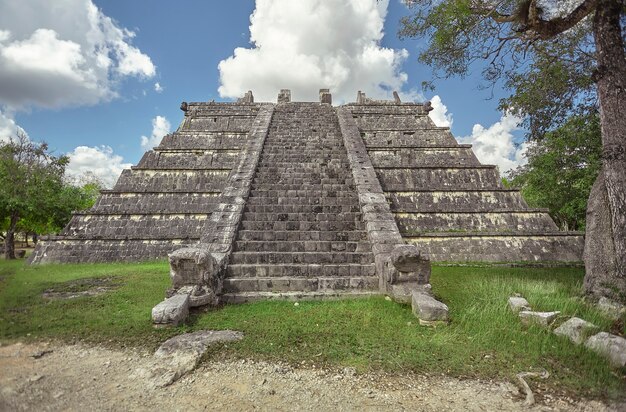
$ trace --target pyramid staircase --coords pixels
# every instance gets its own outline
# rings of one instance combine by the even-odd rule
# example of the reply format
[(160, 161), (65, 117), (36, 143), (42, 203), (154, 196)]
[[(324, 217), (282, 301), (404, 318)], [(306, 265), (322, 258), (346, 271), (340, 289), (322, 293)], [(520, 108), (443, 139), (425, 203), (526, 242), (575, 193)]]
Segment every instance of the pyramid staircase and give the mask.
[(332, 296), (339, 292), (356, 295), (370, 293), (378, 288), (374, 259), (361, 216), (359, 202), (334, 108), (330, 105), (315, 103), (284, 103), (276, 106), (257, 169), (250, 190), (224, 280), (224, 301), (238, 301), (280, 293), (314, 293), (317, 297)]
[[(75, 215), (60, 236), (42, 237), (30, 260), (35, 263), (133, 261), (161, 258), (178, 249), (208, 242), (225, 255), (224, 296), (234, 301), (274, 293), (369, 293), (377, 289), (379, 274), (374, 262), (386, 242), (407, 242), (428, 253), (432, 261), (475, 262), (581, 262), (583, 239), (580, 233), (560, 232), (545, 210), (528, 208), (518, 191), (503, 188), (496, 167), (480, 164), (468, 145), (459, 145), (447, 128), (436, 127), (422, 104), (362, 100), (336, 108), (326, 103), (292, 103), (283, 93), (279, 104), (253, 103), (251, 99), (234, 103), (194, 103), (184, 105), (185, 117), (177, 131), (165, 137), (159, 146), (145, 154), (137, 166), (123, 172), (113, 190), (103, 192), (93, 209)], [(385, 205), (366, 204), (374, 197), (363, 196), (369, 185), (378, 189)], [(216, 227), (227, 227), (229, 235), (217, 242), (210, 238)], [(390, 207), (391, 222), (383, 221), (379, 211)], [(371, 238), (378, 235), (387, 236), (378, 247)], [(354, 130), (356, 135), (347, 140), (347, 129)]]

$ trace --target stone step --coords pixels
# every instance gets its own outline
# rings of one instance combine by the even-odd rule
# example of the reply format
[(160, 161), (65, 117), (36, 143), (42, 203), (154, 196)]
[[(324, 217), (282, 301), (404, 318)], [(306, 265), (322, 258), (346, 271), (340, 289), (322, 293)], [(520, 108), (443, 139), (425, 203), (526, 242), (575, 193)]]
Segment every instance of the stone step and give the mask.
[(62, 233), (69, 236), (76, 235), (105, 238), (117, 235), (131, 236), (137, 234), (153, 238), (185, 238), (190, 237), (199, 238), (209, 223), (210, 214), (162, 214), (144, 215), (140, 214), (134, 215), (106, 215), (78, 214), (74, 215)]
[(381, 117), (366, 115), (364, 116), (354, 116), (358, 127), (362, 131), (379, 131), (383, 130), (396, 131), (414, 130), (432, 126), (432, 120), (425, 116), (409, 116)]
[[(334, 192), (341, 192), (347, 190), (354, 191), (350, 186), (352, 182), (348, 183), (323, 183), (319, 184), (306, 182), (286, 183), (261, 181), (263, 182), (253, 182), (251, 185), (251, 190), (262, 191), (307, 191), (309, 192), (316, 191), (329, 193)], [(290, 178), (285, 177), (286, 180)]]
[(497, 210), (523, 210), (527, 208), (527, 204), (518, 191), (507, 189), (496, 189), (492, 190), (463, 190), (459, 191), (447, 190), (392, 192), (385, 193), (392, 211), (397, 212), (472, 212), (487, 212)]
[[(352, 178), (346, 176), (337, 178), (333, 177), (320, 176), (319, 178), (295, 178), (290, 175), (287, 174), (283, 175), (276, 175), (272, 177), (262, 178), (255, 178), (252, 183), (253, 186), (262, 186), (299, 185), (299, 189), (302, 189), (304, 184), (308, 186), (305, 190), (320, 190), (327, 189), (327, 186), (339, 186), (352, 189), (354, 182)], [(294, 190), (290, 188), (289, 190)]]
[(250, 194), (254, 197), (269, 197), (273, 198), (280, 197), (314, 198), (334, 197), (350, 199), (356, 201), (358, 199), (355, 190), (340, 190), (336, 189), (332, 190), (271, 190), (251, 189)]
[[(253, 181), (259, 181), (265, 179), (270, 179), (275, 178), (280, 170), (281, 175), (288, 174), (290, 179), (300, 179), (300, 181), (324, 179), (331, 179), (335, 180), (339, 183), (341, 183), (340, 178), (336, 177), (331, 178), (322, 176), (328, 172), (335, 173), (337, 172), (330, 169), (323, 170), (304, 171), (303, 168), (294, 168), (284, 172), (277, 167), (267, 168), (264, 167), (263, 170), (258, 170), (254, 177)], [(346, 171), (345, 176), (348, 178), (352, 178), (352, 174)]]
[(425, 148), (382, 149), (368, 149), (368, 153), (372, 164), (375, 168), (386, 167), (407, 167), (430, 166), (478, 166), (480, 163), (470, 148), (452, 147), (454, 148), (439, 148), (435, 149)]
[(245, 212), (258, 213), (332, 213), (334, 214), (350, 212), (360, 212), (360, 208), (358, 204), (352, 205), (338, 205), (328, 206), (302, 204), (298, 205), (292, 204), (285, 204), (281, 205), (277, 204), (268, 204), (264, 205), (260, 204), (252, 204), (248, 202), (244, 209)]
[(146, 152), (138, 164), (132, 169), (176, 169), (181, 167), (181, 165), (188, 169), (231, 169), (235, 166), (240, 155), (240, 150), (229, 150), (227, 151), (219, 151), (173, 152), (160, 152), (150, 151)]
[(179, 132), (174, 134), (165, 136), (158, 147), (153, 150), (157, 151), (178, 150), (197, 150), (201, 149), (212, 150), (241, 150), (245, 145), (248, 139), (247, 132), (238, 133), (234, 133), (230, 135), (225, 135), (221, 133), (208, 134), (204, 133), (189, 135)]
[(201, 132), (222, 131), (233, 131), (237, 132), (242, 131), (246, 132), (250, 130), (254, 121), (254, 116), (226, 116), (220, 117), (216, 116), (211, 118), (201, 117), (190, 117), (183, 123), (182, 130)]
[(147, 170), (124, 170), (114, 187), (115, 191), (151, 192), (168, 190), (189, 192), (198, 191), (220, 191), (223, 187), (227, 179), (230, 172), (229, 170), (169, 170), (165, 171)]
[(333, 242), (340, 241), (351, 242), (368, 241), (367, 232), (363, 231), (345, 231), (341, 232), (331, 231), (314, 231), (316, 230), (302, 231), (272, 230), (254, 230), (240, 229), (237, 234), (237, 240), (241, 241), (325, 241)]
[[(227, 276), (224, 280), (224, 293), (253, 292), (306, 292), (329, 291), (345, 291), (349, 290), (362, 291), (376, 291), (379, 287), (379, 280), (377, 276), (359, 275), (361, 267), (356, 265), (350, 271), (353, 275), (339, 277), (321, 276), (319, 275), (305, 278), (301, 277), (249, 277), (239, 278)], [(364, 272), (368, 272), (367, 268)]]
[[(218, 200), (218, 193), (125, 193), (105, 192), (101, 194), (94, 207), (89, 211), (93, 212), (115, 214), (125, 213), (128, 214), (151, 213), (210, 213), (214, 210), (214, 206)], [(336, 209), (329, 209), (329, 213)], [(258, 211), (263, 212), (260, 208)]]
[(363, 298), (373, 296), (380, 295), (379, 291), (344, 290), (340, 291), (294, 292), (248, 292), (226, 293), (220, 297), (220, 302), (227, 304), (239, 304), (259, 301), (272, 300), (304, 301), (309, 300), (336, 300), (358, 298)]
[(323, 165), (338, 161), (343, 158), (330, 154), (322, 154), (315, 156), (304, 156), (301, 154), (285, 154), (273, 156), (264, 156), (260, 159), (259, 166), (271, 166), (274, 164), (285, 163), (289, 163), (292, 165), (300, 163), (310, 166), (316, 164)]
[(257, 241), (239, 240), (235, 242), (235, 251), (264, 252), (348, 252), (367, 253), (371, 252), (371, 244), (367, 241), (350, 242), (334, 241), (336, 242), (315, 240), (303, 241), (296, 240), (284, 241)]
[(282, 278), (287, 277), (292, 278), (315, 277), (325, 276), (334, 277), (372, 277), (376, 276), (374, 263), (366, 264), (231, 264), (226, 267), (226, 278), (256, 278), (275, 277)]
[(501, 180), (496, 168), (472, 167), (474, 168), (432, 168), (410, 169), (376, 169), (377, 176), (384, 191), (408, 191), (418, 189), (422, 190), (427, 189), (437, 190), (446, 189), (450, 190), (453, 189), (459, 191), (477, 189), (497, 189), (502, 188)]
[(362, 216), (360, 212), (334, 213), (281, 213), (277, 212), (267, 213), (243, 212), (242, 221), (271, 222), (343, 222), (362, 221)]
[(411, 128), (407, 130), (391, 131), (388, 130), (384, 131), (380, 130), (374, 131), (362, 131), (361, 135), (367, 148), (396, 147), (457, 147), (459, 144), (451, 133), (448, 128), (428, 129)]
[(354, 220), (352, 221), (313, 222), (303, 221), (254, 221), (242, 220), (241, 223), (240, 229), (245, 230), (286, 231), (330, 231), (337, 232), (346, 231), (363, 230), (365, 226), (363, 222)]
[(409, 235), (420, 232), (451, 231), (513, 231), (517, 230), (536, 231), (557, 231), (558, 227), (544, 210), (537, 211), (528, 210), (526, 211), (480, 212), (467, 212), (427, 213), (394, 213), (398, 228), (403, 235)]
[(318, 147), (316, 148), (308, 147), (305, 145), (301, 145), (292, 147), (278, 146), (270, 146), (272, 147), (265, 146), (263, 150), (262, 158), (266, 158), (298, 155), (304, 158), (308, 157), (312, 159), (319, 156), (336, 155), (338, 158), (346, 152), (342, 147), (332, 148), (320, 148), (320, 143), (312, 147)]
[(530, 232), (500, 233), (424, 233), (420, 235), (403, 237), (407, 242), (416, 245), (419, 249), (427, 251), (432, 261), (458, 262), (581, 262), (584, 245), (584, 239), (582, 234), (569, 232), (552, 232), (534, 233)]
[(40, 239), (33, 260), (40, 263), (44, 258), (46, 263), (92, 263), (124, 261), (128, 262), (145, 261), (152, 259), (162, 259), (170, 253), (179, 248), (193, 245), (197, 243), (199, 239), (140, 239), (136, 240), (100, 239), (90, 239), (55, 237), (54, 241)]
[(252, 205), (310, 205), (319, 206), (317, 205), (326, 206), (353, 206), (358, 205), (358, 198), (349, 196), (337, 197), (294, 197), (283, 194), (279, 196), (249, 197), (247, 204)]
[(364, 264), (373, 263), (373, 256), (371, 253), (343, 252), (244, 252), (238, 251), (231, 254), (229, 263), (236, 264), (299, 264), (303, 263), (310, 264)]
[(265, 165), (261, 164), (258, 165), (258, 170), (256, 174), (256, 179), (274, 179), (278, 176), (282, 176), (306, 178), (352, 178), (352, 173), (339, 163), (328, 163), (326, 164), (301, 162), (303, 163), (290, 163), (289, 166), (285, 165), (281, 166), (274, 163)]

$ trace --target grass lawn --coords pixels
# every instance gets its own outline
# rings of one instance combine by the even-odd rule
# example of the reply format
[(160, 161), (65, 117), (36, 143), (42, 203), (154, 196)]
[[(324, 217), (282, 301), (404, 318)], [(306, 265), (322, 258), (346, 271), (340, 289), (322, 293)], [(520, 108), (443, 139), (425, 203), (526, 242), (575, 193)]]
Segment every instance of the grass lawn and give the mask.
[[(576, 315), (594, 323), (604, 330), (624, 334), (624, 321), (613, 322), (582, 301), (580, 294), (583, 272), (580, 268), (433, 267), (432, 281), (434, 293), (450, 307), (451, 325), (432, 328), (419, 326), (409, 307), (378, 297), (365, 299), (316, 302), (263, 302), (231, 306), (195, 313), (185, 325), (171, 329), (153, 329), (150, 317), (151, 308), (162, 299), (169, 282), (167, 263), (26, 266), (23, 261), (2, 261), (0, 265), (0, 341), (35, 339), (81, 340), (117, 346), (141, 346), (153, 348), (170, 336), (199, 329), (233, 329), (243, 331), (246, 337), (240, 342), (214, 348), (209, 356), (230, 356), (338, 366), (353, 366), (360, 370), (413, 371), (426, 374), (443, 373), (454, 376), (493, 379), (512, 379), (518, 372), (545, 369), (552, 374), (545, 384), (551, 387), (593, 396), (617, 397), (626, 393), (626, 371), (611, 369), (602, 357), (538, 327), (524, 328), (506, 306), (507, 298), (515, 292), (522, 293), (536, 310), (561, 310), (564, 319)], [(64, 290), (68, 281), (88, 277), (112, 277), (120, 287), (103, 295), (62, 300), (46, 300), (41, 293), (47, 289)]]

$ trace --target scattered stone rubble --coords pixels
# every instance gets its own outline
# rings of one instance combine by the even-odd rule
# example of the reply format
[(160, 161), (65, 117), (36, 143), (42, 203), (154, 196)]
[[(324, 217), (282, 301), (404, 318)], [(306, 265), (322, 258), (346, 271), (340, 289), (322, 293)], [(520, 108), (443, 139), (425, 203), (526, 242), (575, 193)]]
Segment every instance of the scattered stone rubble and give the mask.
[(528, 326), (534, 324), (547, 327), (551, 325), (554, 320), (560, 315), (560, 311), (547, 312), (525, 311), (520, 311), (518, 315), (520, 319), (523, 324)]
[(564, 336), (577, 345), (584, 343), (586, 339), (599, 329), (597, 326), (580, 318), (572, 317), (566, 321), (554, 330), (555, 335)]
[(514, 296), (509, 298), (508, 303), (509, 307), (514, 313), (518, 313), (521, 311), (530, 311), (531, 309), (530, 305), (526, 299), (522, 297), (516, 296)]
[[(604, 332), (597, 333), (599, 329), (596, 325), (576, 317), (572, 317), (553, 330), (554, 334), (568, 338), (572, 342), (577, 345), (584, 344), (584, 346), (606, 358), (613, 367), (626, 367), (626, 341), (623, 337)], [(538, 312), (532, 311), (528, 302), (522, 297), (518, 295), (509, 298), (508, 305), (512, 312), (517, 313), (522, 323), (526, 325), (536, 324), (545, 327), (550, 327), (559, 315), (560, 311), (546, 312)], [(597, 304), (598, 308), (610, 314), (622, 314), (623, 305), (604, 298)]]

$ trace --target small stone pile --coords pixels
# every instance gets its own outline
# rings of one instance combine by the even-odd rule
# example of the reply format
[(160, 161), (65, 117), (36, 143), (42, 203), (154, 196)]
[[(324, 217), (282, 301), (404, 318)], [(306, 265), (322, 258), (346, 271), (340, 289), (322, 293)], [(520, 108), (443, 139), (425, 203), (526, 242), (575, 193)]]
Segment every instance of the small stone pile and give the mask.
[[(553, 330), (554, 334), (565, 337), (577, 345), (584, 344), (584, 346), (606, 358), (613, 367), (626, 367), (626, 340), (622, 337), (606, 332), (601, 332), (596, 325), (577, 317), (572, 317)], [(549, 328), (560, 314), (560, 311), (544, 312), (533, 311), (527, 300), (520, 295), (509, 297), (508, 306), (513, 312), (518, 314), (522, 323), (526, 325), (534, 324)], [(623, 314), (626, 308), (603, 297), (598, 304), (599, 308), (612, 317), (617, 318)]]

